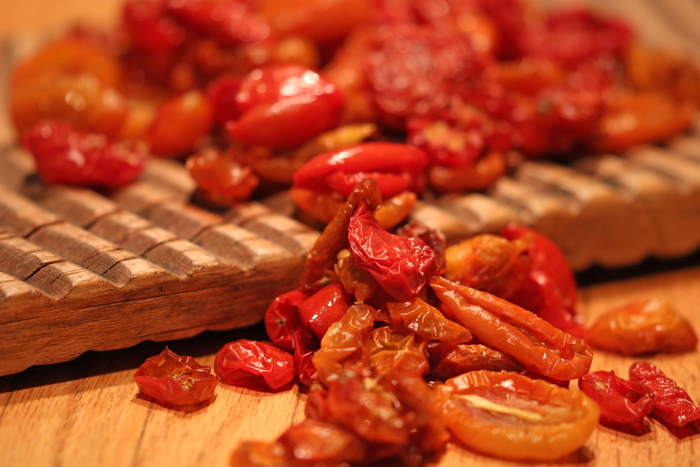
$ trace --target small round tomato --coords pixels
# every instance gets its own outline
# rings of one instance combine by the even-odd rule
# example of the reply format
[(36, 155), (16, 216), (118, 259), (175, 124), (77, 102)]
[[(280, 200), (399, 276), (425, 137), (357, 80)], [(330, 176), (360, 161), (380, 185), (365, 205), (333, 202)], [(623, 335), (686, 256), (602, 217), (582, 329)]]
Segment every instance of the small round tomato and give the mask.
[(221, 382), (233, 385), (262, 379), (272, 389), (277, 389), (292, 381), (297, 375), (297, 369), (293, 356), (285, 351), (268, 343), (241, 339), (227, 344), (217, 353), (215, 363), (215, 373)]
[(352, 297), (345, 291), (340, 283), (333, 283), (326, 286), (317, 292), (302, 303), (299, 308), (299, 313), (303, 324), (308, 328), (312, 329), (318, 338), (322, 339), (329, 327), (343, 316), (352, 303)]
[(148, 358), (138, 369), (134, 377), (139, 388), (147, 395), (161, 402), (174, 405), (190, 405), (199, 403), (211, 398), (218, 383), (209, 366), (200, 365), (190, 356), (180, 356), (171, 351), (166, 347), (161, 354)]
[(444, 406), (444, 421), (449, 430), (470, 448), (497, 457), (512, 460), (533, 460), (540, 461), (555, 460), (572, 453), (584, 445), (597, 426), (600, 411), (596, 403), (583, 393), (561, 388), (541, 380), (534, 380), (516, 373), (480, 370), (464, 374), (446, 381), (445, 389), (449, 394), (449, 399)]
[(191, 91), (182, 95), (174, 97), (162, 104), (155, 117), (146, 139), (151, 152), (155, 155), (163, 157), (180, 157), (193, 150), (195, 145), (199, 139), (209, 134), (213, 121), (213, 114), (211, 105), (205, 95), (199, 91)]
[(309, 296), (299, 290), (294, 290), (277, 296), (267, 309), (264, 320), (265, 326), (268, 336), (273, 343), (286, 350), (290, 351), (294, 351), (293, 340), (293, 335), (296, 330), (301, 324), (301, 320), (299, 314), (299, 307)]

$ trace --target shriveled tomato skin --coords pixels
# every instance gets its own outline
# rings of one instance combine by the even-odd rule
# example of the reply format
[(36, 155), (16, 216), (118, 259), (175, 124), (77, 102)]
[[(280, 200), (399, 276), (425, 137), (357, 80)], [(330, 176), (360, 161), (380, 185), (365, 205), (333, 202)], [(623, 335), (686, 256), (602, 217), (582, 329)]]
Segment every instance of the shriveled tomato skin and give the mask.
[(332, 283), (323, 288), (304, 301), (299, 307), (299, 313), (303, 324), (312, 330), (320, 340), (325, 335), (329, 327), (343, 316), (352, 303), (352, 297), (347, 294), (340, 283)]
[(215, 373), (221, 382), (234, 385), (262, 379), (272, 389), (277, 389), (292, 381), (297, 376), (297, 369), (293, 356), (283, 350), (268, 343), (252, 341), (245, 339), (241, 339), (227, 344), (217, 353), (215, 363)]
[(275, 298), (268, 308), (264, 318), (264, 323), (268, 336), (273, 343), (282, 348), (289, 351), (293, 351), (293, 335), (297, 328), (301, 325), (301, 321), (299, 313), (299, 307), (309, 296), (299, 290), (294, 290), (282, 294)]
[(135, 380), (141, 391), (159, 401), (165, 403), (180, 406), (197, 404), (203, 402), (212, 397), (218, 382), (212, 373), (210, 367), (200, 365), (190, 356), (180, 356), (171, 351), (166, 347), (161, 354), (148, 358), (145, 363), (140, 366), (134, 376)]
[(82, 186), (99, 186), (113, 188), (124, 186), (132, 182), (140, 175), (146, 164), (146, 151), (142, 145), (110, 142), (104, 135), (93, 133), (79, 133), (66, 123), (61, 121), (48, 120), (41, 122), (23, 133), (22, 144), (35, 158), (39, 175), (45, 183), (61, 183)]
[[(599, 418), (599, 408), (590, 398), (581, 392), (564, 389), (541, 380), (534, 380), (515, 373), (480, 370), (464, 374), (446, 381), (445, 386), (450, 398), (443, 407), (445, 424), (455, 436), (472, 449), (497, 457), (512, 460), (532, 460), (543, 461), (560, 459), (582, 447), (596, 428)], [(478, 402), (487, 401), (479, 407)], [(487, 403), (497, 404), (497, 408)]]
[[(596, 371), (583, 376), (579, 379), (578, 388), (594, 400), (601, 409), (601, 418), (620, 424), (632, 424), (638, 422), (651, 412), (655, 404), (654, 394), (640, 382), (632, 381), (627, 381), (615, 375), (614, 371)], [(634, 396), (633, 400), (630, 394)]]
[(669, 378), (656, 366), (648, 362), (636, 361), (630, 368), (630, 380), (640, 382), (652, 392), (655, 396), (654, 414), (666, 422), (680, 427), (700, 419), (700, 409), (692, 400), (686, 391), (678, 385), (673, 379)]

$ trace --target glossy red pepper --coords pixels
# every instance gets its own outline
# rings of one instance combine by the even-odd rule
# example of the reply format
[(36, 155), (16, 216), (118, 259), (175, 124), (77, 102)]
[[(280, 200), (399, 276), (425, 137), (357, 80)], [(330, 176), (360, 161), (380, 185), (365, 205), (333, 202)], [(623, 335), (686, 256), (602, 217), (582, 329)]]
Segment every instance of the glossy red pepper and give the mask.
[(654, 394), (641, 383), (636, 381), (627, 381), (615, 375), (614, 371), (596, 371), (583, 376), (579, 379), (578, 388), (594, 400), (601, 409), (601, 417), (613, 422), (623, 424), (632, 424), (638, 422), (651, 412), (655, 404)]
[(681, 427), (691, 422), (700, 420), (700, 409), (692, 400), (685, 390), (679, 386), (673, 379), (669, 378), (657, 367), (649, 362), (637, 361), (630, 368), (630, 380), (640, 382), (655, 395), (655, 401), (653, 413), (666, 422)]
[(501, 230), (500, 235), (510, 240), (518, 239), (530, 235), (533, 239), (526, 251), (532, 265), (529, 276), (522, 281), (520, 287), (506, 298), (513, 303), (537, 314), (554, 326), (568, 333), (578, 337), (585, 337), (585, 330), (578, 320), (576, 311), (577, 289), (575, 278), (566, 258), (558, 246), (546, 237), (535, 230), (516, 224), (510, 224)]
[(217, 353), (215, 363), (215, 373), (221, 382), (232, 385), (254, 381), (264, 380), (264, 383), (272, 389), (277, 389), (292, 381), (297, 375), (297, 369), (293, 356), (285, 351), (266, 342), (258, 342), (241, 339), (227, 344)]
[(254, 70), (244, 78), (236, 98), (237, 108), (241, 115), (237, 120), (228, 122), (226, 128), (231, 138), (244, 144), (265, 146), (274, 149), (285, 149), (300, 145), (311, 138), (337, 125), (343, 106), (343, 97), (338, 88), (313, 70), (295, 65), (272, 65)]
[(347, 294), (340, 283), (333, 283), (326, 286), (311, 296), (299, 306), (299, 313), (303, 324), (314, 332), (319, 339), (323, 338), (329, 327), (343, 316), (353, 301), (351, 296)]
[(367, 177), (375, 179), (379, 185), (382, 197), (389, 197), (402, 192), (407, 189), (419, 193), (424, 189), (425, 183), (423, 172), (428, 163), (426, 154), (418, 148), (396, 143), (373, 142), (359, 144), (348, 148), (319, 155), (302, 166), (294, 175), (294, 188), (307, 189), (319, 192), (337, 191), (342, 197), (347, 197), (358, 182)]
[(282, 348), (291, 352), (294, 350), (293, 341), (294, 333), (301, 324), (301, 319), (299, 313), (299, 307), (309, 296), (299, 290), (293, 290), (293, 291), (282, 294), (275, 298), (268, 308), (266, 312), (264, 320), (265, 326), (268, 336), (273, 343)]
[(419, 291), (427, 282), (429, 278), (440, 273), (440, 269), (437, 264), (434, 251), (424, 242), (418, 238), (392, 235), (381, 227), (365, 205), (361, 203), (350, 221), (348, 239), (357, 267), (367, 270), (392, 297), (395, 301), (402, 302), (407, 301)]
[(145, 167), (146, 161), (146, 149), (141, 145), (115, 142), (111, 142), (102, 134), (77, 132), (66, 122), (49, 120), (41, 122), (23, 133), (22, 144), (34, 157), (39, 175), (45, 183), (60, 183), (83, 186), (100, 186), (112, 188), (124, 186), (135, 181)]
[(139, 368), (134, 376), (136, 383), (145, 394), (161, 402), (180, 406), (198, 404), (212, 397), (218, 383), (211, 371), (211, 367), (199, 365), (191, 356), (180, 356), (171, 351), (166, 347), (161, 354), (148, 358)]

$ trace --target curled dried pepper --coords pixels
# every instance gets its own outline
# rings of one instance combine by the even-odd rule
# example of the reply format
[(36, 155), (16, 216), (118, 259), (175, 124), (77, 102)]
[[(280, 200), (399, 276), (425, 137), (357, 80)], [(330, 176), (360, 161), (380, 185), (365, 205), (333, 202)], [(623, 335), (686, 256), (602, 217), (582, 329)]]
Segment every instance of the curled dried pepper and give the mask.
[(621, 307), (607, 312), (600, 316), (588, 331), (586, 340), (594, 347), (624, 355), (633, 355), (659, 353), (677, 353), (691, 351), (697, 346), (697, 338), (689, 323), (678, 314), (668, 303), (657, 300), (640, 300), (625, 305)]
[(601, 418), (620, 424), (632, 424), (638, 422), (651, 412), (655, 404), (654, 394), (641, 383), (636, 381), (627, 381), (615, 375), (614, 371), (596, 371), (585, 375), (580, 378), (578, 384), (580, 389), (597, 403), (601, 411)]
[(161, 402), (181, 406), (200, 403), (212, 397), (218, 383), (211, 371), (211, 367), (199, 365), (191, 356), (180, 356), (171, 351), (166, 347), (161, 354), (148, 358), (145, 363), (140, 366), (134, 376), (136, 383), (145, 394)]
[(444, 406), (444, 421), (451, 432), (470, 448), (496, 457), (514, 460), (555, 460), (572, 453), (583, 446), (596, 427), (599, 417), (599, 407), (583, 393), (561, 388), (541, 380), (533, 380), (525, 376), (509, 372), (494, 372), (482, 370), (464, 374), (447, 381), (444, 389), (450, 396)]
[(630, 380), (640, 382), (654, 394), (655, 398), (653, 413), (666, 422), (681, 427), (689, 423), (700, 420), (700, 409), (692, 400), (685, 390), (679, 386), (673, 379), (669, 378), (657, 367), (649, 362), (637, 361), (630, 368)]
[(439, 273), (434, 251), (424, 242), (417, 238), (392, 235), (381, 227), (366, 206), (360, 205), (350, 221), (348, 239), (357, 266), (368, 271), (397, 302), (406, 301), (418, 292), (426, 283), (429, 277)]
[(277, 389), (292, 381), (297, 375), (297, 369), (293, 356), (285, 351), (265, 342), (257, 342), (243, 339), (228, 343), (217, 353), (215, 363), (215, 372), (220, 381), (226, 384), (236, 384), (262, 380), (272, 389)]
[(527, 369), (557, 380), (569, 380), (579, 378), (588, 372), (593, 356), (589, 346), (584, 340), (563, 332), (536, 315), (507, 301), (485, 292), (455, 284), (442, 277), (432, 277), (429, 282), (438, 297), (450, 310), (459, 322), (469, 329), (479, 341), (505, 353), (524, 365)]

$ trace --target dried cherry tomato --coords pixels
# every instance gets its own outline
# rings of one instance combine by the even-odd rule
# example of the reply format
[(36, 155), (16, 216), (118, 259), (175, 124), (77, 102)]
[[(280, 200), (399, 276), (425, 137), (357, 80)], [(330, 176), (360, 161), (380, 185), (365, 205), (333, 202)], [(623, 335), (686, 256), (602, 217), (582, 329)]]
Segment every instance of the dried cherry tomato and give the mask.
[(206, 94), (211, 104), (212, 104), (214, 121), (220, 125), (224, 125), (229, 121), (235, 120), (241, 114), (237, 104), (236, 97), (240, 89), (242, 80), (237, 76), (224, 75), (210, 82), (206, 89)]
[(226, 154), (222, 154), (218, 149), (206, 148), (186, 158), (186, 167), (197, 184), (201, 196), (205, 196), (206, 200), (217, 205), (229, 206), (249, 198), (259, 183), (259, 179), (254, 175), (249, 167), (242, 166)]
[(420, 239), (393, 235), (381, 228), (372, 214), (365, 205), (360, 205), (350, 221), (348, 238), (357, 266), (368, 271), (397, 302), (406, 301), (416, 294), (427, 282), (430, 277), (440, 272), (433, 250)]
[(429, 368), (426, 352), (428, 341), (418, 336), (405, 327), (391, 326), (381, 326), (370, 331), (370, 367), (379, 374), (386, 375), (393, 375), (400, 370), (408, 371), (421, 376), (427, 373)]
[(217, 352), (215, 363), (215, 373), (221, 382), (233, 385), (246, 382), (263, 380), (272, 389), (277, 389), (292, 381), (297, 375), (297, 369), (293, 356), (285, 351), (266, 342), (256, 342), (245, 339), (241, 339), (227, 344)]
[(143, 146), (135, 143), (111, 143), (104, 135), (93, 133), (80, 133), (74, 130), (65, 122), (48, 120), (40, 123), (24, 132), (21, 143), (34, 157), (40, 177), (47, 183), (61, 183), (84, 186), (100, 186), (112, 188), (124, 186), (133, 182), (140, 174), (146, 165), (146, 151)]
[(576, 379), (587, 373), (590, 367), (593, 355), (586, 341), (561, 331), (538, 316), (505, 300), (485, 292), (455, 284), (442, 277), (432, 277), (429, 282), (438, 297), (450, 310), (459, 322), (469, 329), (479, 341), (509, 355), (522, 364), (529, 370), (557, 380), (567, 380)]
[(583, 376), (579, 379), (578, 388), (594, 400), (601, 409), (601, 417), (613, 422), (623, 424), (632, 424), (638, 422), (651, 412), (655, 404), (654, 394), (641, 383), (637, 381), (627, 381), (615, 375), (614, 371), (596, 371)]
[(599, 418), (599, 407), (583, 393), (561, 388), (540, 380), (533, 380), (525, 376), (509, 372), (494, 372), (482, 370), (464, 374), (447, 381), (443, 389), (450, 396), (444, 407), (444, 420), (446, 425), (455, 436), (472, 449), (497, 457), (512, 460), (555, 460), (572, 453), (583, 446), (595, 429)]
[(294, 333), (301, 324), (301, 319), (299, 315), (299, 307), (309, 296), (299, 290), (294, 290), (282, 294), (275, 298), (268, 308), (265, 314), (264, 321), (265, 326), (269, 339), (276, 345), (290, 352), (294, 350), (293, 341)]
[[(443, 233), (439, 230), (431, 229), (419, 221), (411, 220), (408, 223), (400, 227), (397, 231), (398, 235), (418, 238), (424, 241), (435, 253), (438, 265), (443, 273), (446, 269), (446, 265), (445, 252), (447, 247), (446, 243), (446, 239)], [(385, 225), (380, 221), (383, 226)]]
[(200, 91), (191, 91), (182, 95), (173, 97), (161, 105), (148, 132), (146, 138), (149, 148), (154, 155), (165, 157), (180, 157), (193, 150), (199, 139), (209, 134), (213, 123), (212, 107), (205, 94)]
[(185, 30), (172, 18), (165, 15), (165, 2), (156, 2), (149, 0), (127, 0), (123, 7), (123, 22), (134, 44), (139, 48), (151, 54), (167, 53), (176, 49), (183, 44), (186, 34)]
[(329, 327), (343, 316), (352, 302), (351, 296), (347, 294), (340, 283), (331, 283), (312, 295), (299, 306), (299, 313), (303, 324), (314, 332), (319, 339), (323, 338)]
[(655, 398), (653, 413), (666, 422), (681, 427), (691, 422), (700, 420), (700, 409), (692, 400), (685, 390), (679, 386), (675, 381), (668, 377), (657, 367), (649, 362), (637, 361), (630, 366), (630, 380), (640, 382), (654, 394)]
[(294, 349), (294, 357), (298, 371), (299, 379), (301, 383), (310, 386), (317, 380), (318, 373), (312, 361), (314, 354), (320, 347), (320, 342), (313, 331), (303, 326), (299, 326), (292, 336), (292, 342)]
[(479, 344), (452, 344), (436, 343), (428, 347), (428, 353), (430, 365), (430, 376), (444, 380), (469, 372), (480, 370), (521, 372), (523, 366), (507, 355), (490, 347)]
[(166, 347), (161, 354), (148, 358), (139, 368), (135, 374), (134, 378), (141, 391), (160, 402), (180, 406), (198, 404), (212, 397), (218, 383), (209, 366), (200, 365), (190, 356), (180, 356), (171, 351)]
[(594, 347), (628, 356), (635, 355), (657, 353), (677, 353), (691, 351), (697, 346), (697, 338), (689, 323), (678, 314), (668, 303), (657, 300), (640, 300), (625, 305), (621, 307), (607, 312), (600, 316), (588, 331), (586, 340)]
[(519, 287), (504, 298), (538, 315), (556, 327), (574, 336), (581, 337), (585, 336), (585, 330), (579, 321), (576, 313), (577, 289), (575, 278), (566, 258), (558, 246), (542, 234), (532, 229), (516, 224), (510, 224), (501, 230), (500, 235), (510, 240), (516, 240), (530, 236), (532, 240), (526, 250), (531, 264), (531, 269), (528, 276), (519, 282)]

